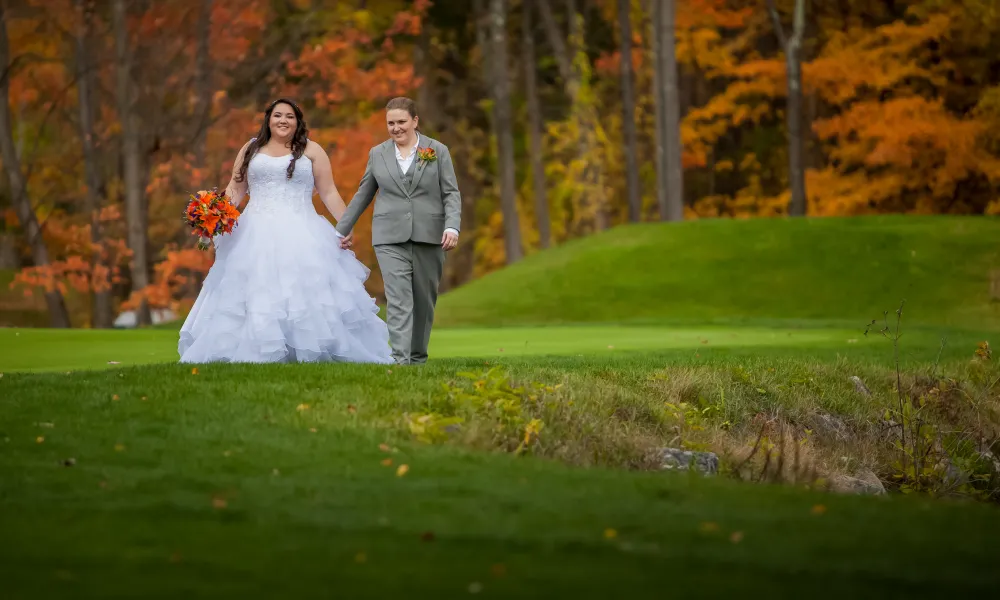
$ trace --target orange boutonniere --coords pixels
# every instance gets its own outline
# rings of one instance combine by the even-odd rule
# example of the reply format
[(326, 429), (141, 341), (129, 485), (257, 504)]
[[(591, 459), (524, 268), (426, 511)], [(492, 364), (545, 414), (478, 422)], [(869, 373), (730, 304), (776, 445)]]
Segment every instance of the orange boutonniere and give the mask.
[(434, 162), (437, 158), (435, 150), (432, 148), (428, 147), (426, 148), (418, 148), (417, 153), (419, 160), (426, 162)]

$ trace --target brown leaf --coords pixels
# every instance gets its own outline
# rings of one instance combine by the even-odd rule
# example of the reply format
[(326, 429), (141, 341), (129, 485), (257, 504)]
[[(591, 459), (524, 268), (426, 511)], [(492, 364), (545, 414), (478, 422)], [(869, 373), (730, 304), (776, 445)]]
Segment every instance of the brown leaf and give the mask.
[(399, 477), (406, 475), (409, 470), (409, 466), (406, 464), (402, 464), (397, 468), (396, 475)]
[(347, 409), (350, 414), (355, 414), (357, 410), (357, 408), (353, 405), (348, 405)]
[(435, 534), (431, 531), (425, 531), (421, 536), (421, 540), (424, 542), (431, 542), (435, 540)]
[(116, 401), (120, 400), (120, 399), (119, 395), (115, 394), (111, 397), (112, 401)]
[(391, 450), (390, 446), (384, 443), (383, 443), (379, 445), (379, 449), (383, 452), (390, 452)]
[(824, 515), (827, 510), (826, 506), (821, 504), (817, 504), (812, 507), (811, 513), (815, 515)]
[(491, 566), (491, 574), (495, 577), (499, 578), (505, 576), (507, 571), (505, 565), (501, 563), (497, 563)]
[(702, 522), (699, 527), (700, 531), (704, 533), (710, 533), (718, 531), (719, 527), (717, 523), (713, 522)]
[(735, 531), (730, 536), (730, 541), (735, 544), (740, 543), (744, 536), (743, 532)]
[(212, 506), (216, 509), (223, 509), (227, 508), (228, 504), (226, 499), (222, 497), (218, 496), (214, 496), (212, 499)]
[(386, 458), (381, 461), (382, 466), (391, 466), (393, 463), (393, 459), (391, 458)]

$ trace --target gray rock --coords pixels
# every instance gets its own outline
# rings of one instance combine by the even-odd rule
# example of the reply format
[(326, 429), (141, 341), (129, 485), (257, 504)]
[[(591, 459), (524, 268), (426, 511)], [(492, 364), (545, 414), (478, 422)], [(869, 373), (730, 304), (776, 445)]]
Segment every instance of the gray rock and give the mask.
[(812, 415), (808, 422), (812, 429), (822, 436), (842, 440), (846, 440), (850, 438), (850, 430), (843, 420), (827, 413), (818, 412)]
[(713, 475), (718, 472), (719, 462), (718, 456), (711, 452), (702, 452), (671, 448), (664, 448), (659, 451), (661, 462), (661, 470), (676, 470), (683, 471), (692, 470), (707, 475)]
[(856, 476), (836, 475), (830, 478), (829, 482), (831, 491), (839, 493), (862, 495), (885, 495), (886, 491), (880, 479), (871, 471), (867, 470), (863, 470), (854, 475)]
[(869, 397), (871, 396), (871, 392), (864, 383), (857, 375), (849, 377), (854, 384), (856, 391), (864, 396)]

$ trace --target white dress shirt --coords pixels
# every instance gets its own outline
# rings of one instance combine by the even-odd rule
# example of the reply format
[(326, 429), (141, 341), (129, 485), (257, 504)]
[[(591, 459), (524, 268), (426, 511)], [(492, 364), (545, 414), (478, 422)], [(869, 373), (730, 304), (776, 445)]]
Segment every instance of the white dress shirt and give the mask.
[[(396, 159), (400, 168), (403, 173), (406, 173), (412, 164), (416, 156), (416, 152), (420, 143), (419, 133), (416, 137), (416, 141), (408, 156), (404, 158), (398, 145), (394, 144), (395, 153)], [(459, 232), (453, 228), (445, 228), (445, 232), (451, 232), (458, 237)]]

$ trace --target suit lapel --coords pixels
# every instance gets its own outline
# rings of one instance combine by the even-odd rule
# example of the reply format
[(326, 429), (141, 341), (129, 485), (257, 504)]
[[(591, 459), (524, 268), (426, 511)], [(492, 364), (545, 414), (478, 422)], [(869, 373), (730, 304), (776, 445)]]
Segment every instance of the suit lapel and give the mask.
[[(414, 156), (415, 166), (415, 171), (411, 179), (410, 187), (407, 193), (412, 193), (417, 187), (427, 165), (427, 161), (420, 160), (419, 154)], [(425, 145), (419, 145), (415, 153), (428, 147)], [(419, 140), (423, 141), (422, 136)]]
[(395, 157), (393, 143), (390, 139), (382, 148), (381, 155), (386, 168), (392, 178), (402, 193), (409, 196), (409, 192), (404, 185), (400, 176), (400, 169)]

